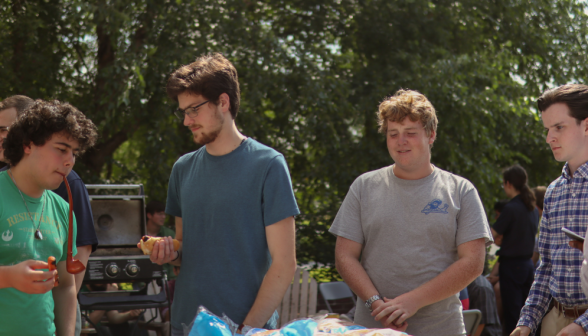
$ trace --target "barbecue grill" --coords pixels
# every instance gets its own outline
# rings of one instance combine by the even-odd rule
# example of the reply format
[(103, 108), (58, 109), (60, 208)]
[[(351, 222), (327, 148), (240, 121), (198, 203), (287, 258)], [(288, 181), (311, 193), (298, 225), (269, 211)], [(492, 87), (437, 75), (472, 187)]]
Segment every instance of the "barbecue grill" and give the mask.
[[(99, 243), (97, 250), (90, 255), (83, 283), (88, 285), (114, 283), (133, 283), (133, 290), (120, 290), (111, 292), (97, 291), (81, 292), (77, 295), (81, 310), (125, 310), (169, 307), (170, 301), (168, 296), (167, 277), (161, 265), (154, 264), (136, 245), (146, 232), (145, 217), (145, 197), (142, 185), (86, 185), (87, 189), (94, 192), (89, 194), (95, 229)], [(164, 289), (158, 294), (147, 294), (147, 285), (154, 280)], [(137, 193), (132, 196), (128, 193)], [(153, 322), (154, 318), (146, 323)], [(93, 194), (97, 192), (102, 194)]]

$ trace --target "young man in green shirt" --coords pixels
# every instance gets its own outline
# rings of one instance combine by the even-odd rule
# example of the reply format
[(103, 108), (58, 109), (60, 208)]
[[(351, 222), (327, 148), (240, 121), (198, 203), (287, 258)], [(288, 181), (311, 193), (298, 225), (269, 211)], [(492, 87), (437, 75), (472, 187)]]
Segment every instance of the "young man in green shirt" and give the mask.
[[(56, 101), (48, 102), (38, 100), (10, 126), (10, 130), (2, 145), (4, 158), (10, 163), (10, 170), (0, 172), (0, 230), (2, 237), (0, 244), (0, 327), (0, 335), (74, 335), (76, 295), (74, 276), (66, 271), (68, 236), (68, 204), (51, 190), (57, 188), (75, 164), (75, 156), (94, 144), (97, 136), (95, 125), (73, 106)], [(50, 255), (57, 260), (57, 271), (45, 271), (48, 267), (46, 261)], [(57, 273), (59, 277), (59, 285), (54, 288)], [(72, 227), (75, 235), (75, 219)], [(77, 252), (74, 246), (73, 255)]]

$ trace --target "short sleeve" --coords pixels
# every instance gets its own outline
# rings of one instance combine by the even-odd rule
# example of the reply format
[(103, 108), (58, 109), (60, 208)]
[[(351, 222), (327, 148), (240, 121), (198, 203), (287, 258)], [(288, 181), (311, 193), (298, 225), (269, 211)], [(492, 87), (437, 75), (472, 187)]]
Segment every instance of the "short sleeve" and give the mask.
[(300, 214), (296, 201), (292, 187), (291, 180), (286, 161), (282, 155), (278, 155), (269, 162), (266, 176), (263, 185), (263, 220), (265, 226), (271, 225), (289, 217)]
[(168, 191), (166, 203), (166, 207), (165, 212), (170, 215), (177, 217), (182, 217), (181, 205), (180, 192), (180, 188), (181, 183), (180, 178), (178, 162), (173, 166), (168, 186)]
[(483, 206), (476, 189), (469, 182), (466, 189), (465, 187), (461, 199), (460, 211), (457, 217), (457, 224), (458, 226), (456, 238), (456, 244), (458, 245), (481, 238), (485, 238), (486, 245), (489, 246), (493, 241), (489, 226)]
[(329, 231), (333, 234), (356, 242), (362, 244), (364, 243), (364, 237), (361, 220), (361, 207), (359, 194), (360, 187), (360, 183), (359, 179), (356, 179), (350, 188), (341, 206)]
[(496, 221), (492, 227), (498, 234), (503, 235), (504, 235), (509, 226), (512, 224), (515, 219), (514, 216), (513, 209), (507, 204), (502, 211)]
[(92, 245), (92, 252), (94, 252), (98, 244), (97, 236), (95, 231), (93, 217), (89, 199), (89, 195), (85, 186), (81, 179), (77, 179), (71, 186), (72, 196), (74, 200), (73, 209), (75, 216), (77, 233), (76, 246), (81, 246)]
[[(93, 217), (90, 202), (89, 195), (84, 183), (73, 170), (68, 176), (68, 180), (72, 194), (73, 203), (74, 209), (73, 209), (77, 223), (76, 227), (78, 234), (76, 240), (76, 246), (83, 246), (92, 245), (92, 253), (96, 250), (98, 243), (98, 239), (95, 231)], [(69, 203), (69, 198), (65, 184), (63, 182), (59, 188), (53, 191), (67, 202)]]
[[(61, 259), (57, 262), (65, 261), (67, 260), (68, 238), (69, 222), (67, 221), (67, 225), (65, 225), (66, 235), (66, 239), (64, 239), (64, 242), (62, 248), (62, 254)], [(76, 216), (74, 212), (73, 217), (73, 239), (75, 240), (77, 237), (77, 225)], [(75, 256), (77, 253), (77, 249), (75, 244), (72, 244), (72, 256)], [(64, 207), (66, 221), (69, 217), (69, 212), (68, 214), (69, 209), (68, 207)]]

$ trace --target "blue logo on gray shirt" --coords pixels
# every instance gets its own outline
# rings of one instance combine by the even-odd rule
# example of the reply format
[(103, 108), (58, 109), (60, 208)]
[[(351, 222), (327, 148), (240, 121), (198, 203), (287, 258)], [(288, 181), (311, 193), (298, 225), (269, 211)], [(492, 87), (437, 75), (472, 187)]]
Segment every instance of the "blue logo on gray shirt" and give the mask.
[(434, 200), (428, 203), (421, 212), (426, 214), (427, 215), (430, 213), (442, 213), (447, 214), (448, 212), (447, 210), (449, 206), (450, 205), (446, 204), (441, 207), (441, 206), (443, 202), (442, 201), (438, 199), (434, 199)]

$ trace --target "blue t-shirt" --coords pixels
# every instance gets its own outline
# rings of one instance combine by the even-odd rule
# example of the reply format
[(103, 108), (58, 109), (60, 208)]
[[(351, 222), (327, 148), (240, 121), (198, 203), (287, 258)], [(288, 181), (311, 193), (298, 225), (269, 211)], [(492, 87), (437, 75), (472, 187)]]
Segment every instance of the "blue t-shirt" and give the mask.
[[(67, 178), (72, 193), (73, 205), (73, 211), (75, 215), (77, 223), (77, 232), (76, 245), (77, 247), (89, 245), (92, 245), (92, 252), (94, 252), (98, 244), (98, 241), (94, 226), (93, 216), (90, 204), (89, 195), (84, 183), (76, 172), (72, 170), (68, 175)], [(65, 184), (62, 182), (60, 186), (52, 191), (61, 196), (66, 202), (70, 202)]]
[(181, 270), (177, 279), (172, 311), (172, 325), (180, 330), (183, 323), (187, 325), (192, 322), (200, 305), (204, 306), (219, 317), (224, 313), (236, 323), (241, 325), (252, 306), (271, 261), (265, 234), (265, 227), (284, 219), (299, 214), (286, 162), (280, 153), (249, 138), (231, 153), (221, 156), (212, 156), (206, 150), (205, 146), (194, 152), (182, 156), (174, 165), (169, 183), (166, 213), (182, 218), (183, 248)]

